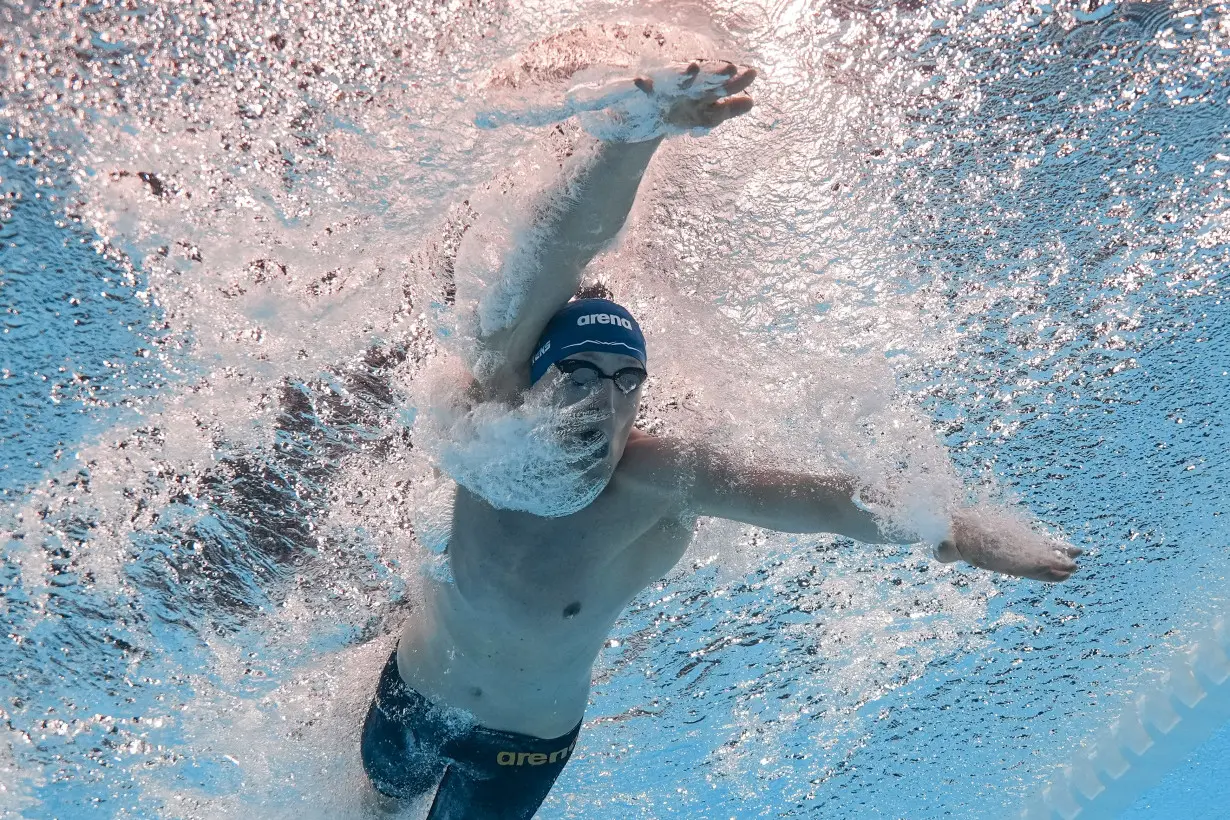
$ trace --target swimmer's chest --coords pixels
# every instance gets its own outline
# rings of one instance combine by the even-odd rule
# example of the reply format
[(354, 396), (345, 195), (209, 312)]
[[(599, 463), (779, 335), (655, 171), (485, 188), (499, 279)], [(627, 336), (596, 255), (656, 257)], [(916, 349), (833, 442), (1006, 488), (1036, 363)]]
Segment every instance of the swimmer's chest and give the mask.
[(642, 588), (667, 574), (683, 553), (692, 535), (692, 527), (677, 519), (663, 516), (663, 511), (617, 493), (605, 494), (584, 510), (566, 517), (548, 519), (495, 509), (469, 494), (458, 493), (449, 550), (450, 563), (460, 591), (476, 606), (511, 610), (503, 614), (572, 619), (580, 615), (611, 618)]

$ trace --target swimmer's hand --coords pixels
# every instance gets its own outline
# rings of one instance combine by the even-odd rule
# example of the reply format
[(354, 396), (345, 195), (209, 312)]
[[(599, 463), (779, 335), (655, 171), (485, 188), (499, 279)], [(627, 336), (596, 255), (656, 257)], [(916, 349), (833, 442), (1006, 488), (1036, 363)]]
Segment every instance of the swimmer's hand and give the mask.
[(633, 82), (641, 92), (652, 97), (666, 95), (662, 117), (664, 122), (676, 128), (690, 130), (699, 128), (710, 129), (729, 119), (745, 114), (753, 108), (753, 101), (750, 95), (744, 93), (757, 77), (756, 69), (724, 61), (694, 61), (683, 67), (670, 66), (666, 83), (656, 82), (652, 76), (638, 78)]
[(686, 64), (672, 64), (646, 75), (605, 84), (576, 86), (568, 94), (568, 108), (579, 113), (583, 129), (606, 142), (642, 142), (670, 135), (687, 133), (699, 136), (727, 120), (745, 114), (753, 108), (753, 100), (745, 91), (757, 77), (757, 70), (727, 61), (693, 61)]
[(1036, 532), (1018, 520), (993, 510), (973, 508), (953, 515), (950, 538), (942, 543), (936, 552), (936, 557), (943, 562), (963, 560), (974, 566), (1003, 574), (1049, 582), (1062, 582), (1078, 569), (1074, 559), (1084, 551)]

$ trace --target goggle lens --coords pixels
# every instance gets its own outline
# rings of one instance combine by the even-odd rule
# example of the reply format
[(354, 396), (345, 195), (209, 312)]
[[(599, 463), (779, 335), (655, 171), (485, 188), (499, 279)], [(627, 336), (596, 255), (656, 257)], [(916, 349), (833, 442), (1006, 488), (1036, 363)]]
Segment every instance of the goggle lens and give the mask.
[(629, 394), (633, 392), (642, 384), (646, 377), (645, 371), (633, 368), (629, 368), (620, 371), (614, 374), (614, 381), (617, 387), (625, 394)]
[(601, 379), (610, 379), (623, 394), (628, 395), (640, 387), (647, 377), (647, 373), (642, 369), (634, 367), (624, 368), (611, 375), (604, 373), (593, 363), (577, 360), (562, 360), (555, 363), (555, 367), (569, 376), (574, 385), (585, 388), (591, 388)]

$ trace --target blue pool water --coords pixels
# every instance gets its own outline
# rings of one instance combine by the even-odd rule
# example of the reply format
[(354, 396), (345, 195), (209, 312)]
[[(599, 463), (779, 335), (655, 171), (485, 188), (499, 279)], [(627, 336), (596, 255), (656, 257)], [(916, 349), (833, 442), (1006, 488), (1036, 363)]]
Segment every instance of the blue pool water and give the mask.
[[(765, 817), (1015, 817), (1227, 607), (1230, 366), (1227, 311), (1230, 31), (1222, 6), (1194, 4), (715, 3), (686, 8), (584, 3), (415, 4), (384, 8), (183, 2), (1, 7), (0, 362), (0, 619), (0, 817), (360, 817), (357, 723), (396, 630), (413, 612), (434, 498), (412, 425), (431, 361), (449, 355), (445, 283), (470, 200), (489, 178), (529, 164), (543, 135), (528, 129), (476, 130), (476, 109), (525, 102), (489, 80), (493, 66), (549, 66), (577, 53), (530, 46), (548, 34), (587, 25), (578, 48), (596, 62), (696, 48), (691, 31), (763, 69), (756, 112), (703, 140), (682, 139), (662, 151), (620, 249), (596, 265), (601, 279), (641, 304), (657, 368), (644, 424), (694, 434), (708, 429), (763, 459), (933, 471), (1019, 503), (1088, 552), (1073, 580), (1054, 588), (931, 563), (920, 548), (871, 547), (706, 521), (679, 569), (628, 608), (599, 662), (582, 744), (539, 816), (554, 818)], [(1153, 767), (1148, 752), (1086, 812), (1128, 794), (1130, 818), (1230, 817), (1230, 726), (1213, 727), (1178, 766)]]

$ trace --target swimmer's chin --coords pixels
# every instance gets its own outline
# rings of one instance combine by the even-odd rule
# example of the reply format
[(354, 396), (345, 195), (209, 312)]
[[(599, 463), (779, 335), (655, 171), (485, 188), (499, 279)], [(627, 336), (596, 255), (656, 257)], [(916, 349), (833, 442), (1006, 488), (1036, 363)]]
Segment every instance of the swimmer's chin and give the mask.
[(600, 430), (591, 430), (570, 439), (571, 445), (576, 448), (574, 452), (584, 454), (570, 461), (571, 465), (579, 469), (588, 469), (594, 465), (608, 461), (611, 453), (611, 442), (609, 436)]
[(585, 458), (574, 461), (571, 465), (580, 477), (592, 480), (601, 477), (604, 482), (614, 473), (614, 467), (608, 458), (609, 446), (604, 446), (601, 451)]

